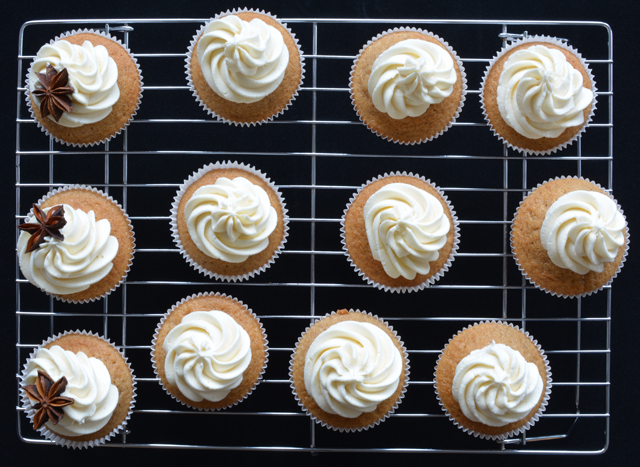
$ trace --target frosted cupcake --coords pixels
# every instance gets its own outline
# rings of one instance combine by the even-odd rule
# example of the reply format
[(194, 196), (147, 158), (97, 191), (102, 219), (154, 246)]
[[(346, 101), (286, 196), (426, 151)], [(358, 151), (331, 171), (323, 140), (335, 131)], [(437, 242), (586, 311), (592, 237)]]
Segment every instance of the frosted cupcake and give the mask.
[(356, 58), (350, 75), (350, 92), (353, 105), (360, 119), (370, 130), (383, 138), (397, 143), (414, 144), (429, 141), (445, 132), (457, 119), (464, 103), (466, 90), (466, 75), (462, 63), (453, 49), (443, 40), (430, 32), (412, 28), (397, 28), (378, 35), (367, 43)]
[(74, 146), (92, 146), (109, 140), (121, 132), (133, 118), (139, 106), (142, 92), (142, 77), (136, 60), (120, 41), (105, 33), (91, 30), (75, 30), (63, 34), (42, 47), (38, 52), (28, 72), (26, 89), (27, 101), (31, 114), (42, 130), (59, 142)]
[(551, 153), (564, 148), (575, 141), (588, 124), (595, 108), (596, 90), (592, 74), (582, 57), (574, 48), (556, 39), (543, 36), (535, 36), (512, 43), (503, 49), (492, 61), (487, 69), (481, 89), (481, 101), (485, 118), (494, 134), (512, 148), (526, 154), (542, 155)]
[(22, 376), (21, 397), (23, 408), (36, 429), (46, 438), (60, 445), (72, 448), (87, 448), (103, 444), (122, 430), (129, 420), (135, 401), (135, 378), (127, 360), (111, 343), (98, 335), (84, 331), (64, 332), (47, 340), (31, 354), (24, 367)]
[(193, 38), (187, 54), (186, 65), (187, 78), (194, 97), (207, 112), (219, 120), (237, 125), (253, 125), (272, 120), (286, 110), (296, 97), (304, 76), (303, 58), (294, 34), (282, 23), (269, 13), (245, 9), (239, 10), (234, 9), (217, 15), (202, 27)]
[(25, 222), (18, 227), (21, 231), (17, 245), (20, 269), (28, 281), (45, 292), (62, 301), (77, 303), (93, 301), (109, 294), (125, 280), (133, 259), (135, 243), (132, 227), (127, 215), (119, 204), (99, 190), (83, 185), (62, 187), (52, 191), (34, 205)]
[(215, 410), (227, 408), (237, 404), (249, 396), (261, 380), (268, 360), (268, 351), (266, 335), (258, 318), (246, 305), (234, 298), (221, 294), (200, 294), (186, 298), (175, 304), (160, 321), (153, 338), (152, 347), (152, 359), (154, 370), (166, 392), (184, 405), (201, 410)]
[(299, 339), (290, 363), (290, 378), (294, 396), (304, 411), (317, 423), (334, 430), (351, 432), (369, 429), (379, 424), (393, 413), (404, 396), (408, 384), (409, 364), (406, 349), (394, 330), (384, 322), (376, 317), (358, 310), (339, 310), (320, 319), (307, 329)]
[(343, 248), (350, 262), (361, 277), (374, 287), (387, 291), (404, 293), (421, 290), (437, 281), (450, 267), (459, 243), (459, 231), (457, 218), (446, 196), (428, 180), (410, 172), (386, 174), (370, 181), (361, 187), (348, 204), (341, 222), (341, 232)]
[(266, 270), (279, 255), (285, 244), (288, 228), (287, 212), (281, 194), (272, 182), (261, 172), (252, 167), (234, 162), (218, 162), (204, 167), (187, 179), (177, 192), (172, 208), (171, 224), (174, 241), (189, 264), (201, 273), (214, 278), (230, 281), (246, 280)]
[(521, 202), (513, 221), (511, 233), (511, 248), (518, 267), (529, 281), (542, 290), (557, 296), (568, 297), (587, 296), (610, 284), (621, 269), (627, 255), (629, 236), (627, 222), (621, 209), (613, 198), (598, 185), (585, 179), (574, 177), (564, 177), (550, 180), (538, 186)]
[(451, 421), (462, 430), (474, 436), (485, 439), (500, 440), (520, 434), (535, 424), (546, 407), (551, 390), (551, 373), (546, 356), (538, 344), (529, 334), (510, 324), (501, 322), (481, 322), (464, 329), (450, 339), (438, 359), (435, 371), (435, 390), (440, 404)]

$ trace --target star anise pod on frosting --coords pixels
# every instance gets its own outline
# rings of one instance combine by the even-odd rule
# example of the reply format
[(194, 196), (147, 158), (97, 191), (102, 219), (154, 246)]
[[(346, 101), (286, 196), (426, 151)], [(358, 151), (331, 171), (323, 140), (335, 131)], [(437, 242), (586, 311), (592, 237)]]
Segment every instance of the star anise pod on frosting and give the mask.
[(25, 386), (24, 388), (28, 397), (38, 403), (33, 406), (36, 412), (33, 418), (34, 428), (36, 431), (50, 419), (55, 426), (64, 416), (63, 407), (74, 403), (74, 398), (60, 396), (66, 390), (67, 380), (64, 376), (55, 382), (49, 375), (38, 369), (38, 375), (35, 384)]
[(36, 250), (44, 240), (46, 236), (50, 236), (60, 240), (64, 240), (64, 236), (59, 231), (66, 225), (66, 221), (64, 217), (64, 208), (62, 205), (51, 208), (46, 215), (43, 212), (36, 204), (33, 204), (33, 211), (38, 223), (26, 223), (18, 225), (19, 230), (32, 234), (27, 243), (26, 254)]
[(45, 73), (37, 73), (38, 79), (43, 88), (37, 88), (32, 91), (33, 95), (41, 98), (40, 109), (44, 119), (51, 113), (57, 123), (64, 112), (71, 113), (73, 108), (71, 100), (67, 94), (72, 94), (74, 91), (72, 87), (68, 87), (68, 73), (65, 67), (58, 73), (52, 65), (47, 64)]

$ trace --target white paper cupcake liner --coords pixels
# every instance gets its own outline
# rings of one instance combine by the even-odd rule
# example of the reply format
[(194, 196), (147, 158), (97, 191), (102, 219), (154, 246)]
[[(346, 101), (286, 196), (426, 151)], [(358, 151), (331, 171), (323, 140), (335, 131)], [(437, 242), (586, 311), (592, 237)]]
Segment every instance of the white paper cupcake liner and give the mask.
[(520, 263), (514, 251), (514, 245), (513, 226), (510, 232), (510, 244), (511, 252), (520, 272), (530, 283), (540, 290), (557, 297), (566, 298), (586, 297), (598, 292), (604, 288), (610, 285), (620, 272), (626, 260), (629, 247), (630, 237), (628, 223), (621, 207), (615, 198), (599, 184), (586, 178), (574, 176), (560, 176), (548, 180), (537, 185), (534, 189), (530, 191), (524, 199), (520, 202), (515, 214), (512, 223), (512, 227), (519, 212), (520, 208), (528, 196), (536, 189), (549, 182), (569, 178), (586, 181), (591, 183), (604, 191), (616, 205), (618, 210), (625, 219), (626, 241), (623, 257), (617, 270), (606, 284), (597, 289), (580, 294), (573, 295), (567, 294), (560, 294), (549, 290), (536, 283), (527, 273)]
[[(489, 63), (486, 68), (480, 88), (480, 101), (484, 118), (491, 130), (493, 134), (509, 148), (527, 155), (548, 155), (563, 149), (572, 144), (584, 133), (592, 120), (596, 108), (597, 100), (597, 89), (595, 80), (591, 70), (582, 56), (577, 50), (568, 44), (553, 37), (534, 35), (512, 42), (504, 47)], [(492, 124), (487, 114), (484, 99), (484, 87), (491, 68), (503, 55), (515, 47), (528, 42), (547, 42), (558, 46), (570, 52), (577, 57), (588, 74), (592, 87), (593, 99), (588, 117), (577, 134), (565, 142), (553, 148), (543, 151), (537, 151), (516, 146), (497, 133)]]
[[(132, 225), (128, 215), (124, 210), (122, 206), (110, 196), (99, 190), (93, 187), (85, 185), (76, 185), (78, 184), (56, 188), (38, 200), (37, 205), (40, 205), (55, 194), (71, 190), (88, 190), (100, 194), (107, 200), (117, 206), (122, 212), (128, 223), (131, 235), (132, 247), (132, 253), (125, 271), (120, 281), (112, 286), (110, 290), (101, 296), (82, 300), (74, 300), (68, 299), (63, 295), (59, 295), (47, 291), (33, 284), (48, 295), (52, 296), (57, 300), (68, 303), (89, 303), (103, 298), (109, 295), (125, 281), (132, 264), (135, 254), (135, 237)], [(26, 222), (36, 218), (31, 207)]]
[(74, 147), (88, 147), (104, 143), (111, 140), (122, 132), (131, 122), (135, 117), (140, 106), (143, 90), (143, 77), (137, 60), (128, 48), (118, 39), (103, 31), (88, 29), (85, 28), (66, 32), (56, 37), (49, 42), (50, 45), (57, 41), (73, 35), (84, 33), (89, 33), (102, 36), (117, 43), (127, 52), (134, 62), (140, 79), (140, 91), (134, 112), (126, 123), (116, 132), (107, 138), (93, 142), (87, 143), (72, 143), (65, 141), (50, 133), (40, 122), (36, 117), (32, 107), (32, 102), (30, 92), (30, 81), (29, 77), (31, 73), (31, 65), (26, 76), (26, 83), (25, 96), (28, 109), (32, 119), (35, 121), (41, 131), (59, 143)]
[[(552, 375), (548, 360), (544, 351), (535, 339), (526, 331), (521, 330), (518, 325), (502, 321), (491, 320), (478, 322), (464, 328), (449, 339), (447, 343), (438, 357), (434, 371), (434, 387), (436, 396), (439, 404), (451, 422), (465, 433), (483, 439), (498, 441), (517, 436), (526, 431), (538, 422), (540, 417), (547, 407), (551, 392), (552, 386)], [(453, 339), (467, 329), (484, 323), (491, 323), (507, 325), (512, 327), (527, 336), (536, 347), (540, 353), (545, 364), (547, 381), (542, 402), (537, 412), (526, 424), (519, 428), (499, 435), (490, 435), (476, 432), (460, 425), (446, 409), (441, 401), (439, 392), (438, 391), (436, 373), (442, 354)]]
[[(288, 211), (282, 195), (275, 185), (265, 174), (251, 166), (236, 162), (225, 161), (208, 164), (191, 175), (179, 188), (172, 204), (170, 222), (173, 239), (181, 254), (190, 265), (200, 273), (215, 279), (232, 282), (247, 280), (265, 271), (274, 263), (281, 253), (287, 240), (289, 227), (289, 219), (287, 215)], [(280, 244), (267, 263), (248, 273), (240, 275), (224, 275), (209, 270), (198, 264), (185, 250), (179, 235), (177, 222), (178, 208), (183, 195), (188, 188), (201, 177), (205, 174), (213, 170), (222, 169), (231, 169), (233, 168), (242, 169), (263, 179), (276, 194), (278, 198), (283, 212), (284, 234)]]
[(32, 424), (36, 412), (31, 401), (27, 395), (25, 390), (27, 373), (27, 365), (29, 361), (35, 357), (38, 350), (51, 342), (56, 340), (69, 334), (77, 334), (96, 337), (104, 341), (116, 349), (121, 354), (131, 373), (133, 390), (132, 398), (126, 419), (119, 426), (115, 428), (107, 435), (98, 439), (87, 441), (76, 441), (64, 438), (52, 431), (45, 424), (37, 430), (41, 434), (47, 439), (52, 441), (56, 444), (69, 448), (76, 449), (86, 449), (104, 444), (117, 434), (124, 430), (131, 416), (136, 400), (136, 379), (128, 359), (124, 356), (123, 352), (110, 342), (110, 340), (92, 332), (76, 330), (77, 331), (67, 331), (48, 338), (38, 347), (32, 351), (23, 367), (21, 378), (20, 391), (20, 396), (22, 407)]
[(410, 368), (408, 354), (403, 342), (391, 325), (377, 316), (369, 312), (350, 309), (347, 311), (365, 314), (376, 319), (385, 325), (394, 335), (397, 339), (401, 347), (405, 365), (405, 378), (403, 382), (403, 389), (392, 409), (381, 418), (369, 425), (364, 427), (352, 428), (335, 427), (315, 417), (304, 405), (301, 401), (297, 393), (293, 379), (293, 369), (295, 357), (298, 347), (304, 336), (315, 324), (323, 319), (336, 314), (336, 310), (322, 317), (316, 318), (312, 324), (308, 326), (299, 338), (296, 344), (289, 363), (289, 373), (290, 385), (294, 397), (297, 403), (302, 409), (314, 422), (334, 431), (343, 432), (358, 432), (365, 431), (378, 425), (390, 417), (397, 409), (404, 397), (409, 383)]
[[(432, 285), (442, 277), (449, 270), (457, 252), (459, 245), (460, 230), (457, 216), (448, 198), (440, 188), (424, 177), (410, 172), (402, 171), (404, 172), (393, 172), (378, 176), (363, 184), (351, 198), (344, 211), (340, 223), (340, 231), (342, 248), (349, 262), (359, 276), (369, 284), (378, 289), (393, 293), (403, 293), (420, 291)], [(448, 207), (453, 220), (454, 238), (452, 248), (447, 261), (437, 273), (427, 279), (422, 283), (418, 285), (410, 287), (405, 286), (399, 287), (394, 287), (378, 283), (369, 278), (356, 264), (349, 253), (346, 243), (345, 236), (345, 219), (348, 211), (354, 201), (363, 189), (367, 186), (377, 181), (392, 176), (404, 176), (417, 178), (431, 185), (440, 195), (444, 200)]]
[[(200, 293), (192, 295), (181, 300), (172, 306), (163, 316), (157, 326), (152, 340), (151, 349), (151, 358), (153, 370), (159, 383), (167, 394), (173, 399), (185, 406), (202, 411), (221, 411), (237, 405), (250, 396), (262, 380), (268, 364), (269, 351), (267, 335), (261, 322), (255, 313), (241, 301), (234, 297), (219, 292), (213, 293)], [(179, 306), (192, 299), (209, 296), (227, 298), (240, 304), (256, 321), (259, 324), (262, 334), (265, 351), (265, 360), (259, 376), (252, 388), (240, 399), (224, 407), (214, 408), (210, 408), (196, 407), (183, 400), (179, 399), (169, 391), (160, 378), (159, 375), (155, 358), (155, 351), (158, 335), (165, 321), (174, 310)]]
[[(234, 8), (234, 9), (219, 13), (202, 25), (193, 37), (188, 48), (185, 63), (186, 75), (189, 88), (199, 105), (211, 116), (215, 118), (219, 121), (237, 126), (254, 126), (269, 122), (283, 114), (292, 104), (296, 99), (304, 81), (305, 76), (304, 57), (298, 39), (288, 26), (274, 15), (265, 11), (251, 8), (244, 8), (240, 9)], [(247, 12), (261, 14), (270, 17), (286, 29), (293, 39), (298, 50), (300, 60), (301, 70), (300, 81), (296, 90), (285, 107), (275, 113), (266, 119), (252, 122), (237, 122), (223, 117), (219, 115), (205, 104), (198, 94), (193, 83), (191, 72), (191, 59), (197, 42), (207, 26), (212, 21), (228, 15), (234, 15)]]
[[(352, 65), (349, 80), (349, 87), (351, 102), (354, 110), (358, 116), (359, 120), (371, 131), (385, 140), (400, 144), (411, 145), (419, 144), (431, 141), (443, 134), (453, 125), (459, 116), (466, 100), (467, 82), (465, 69), (461, 60), (454, 49), (443, 39), (437, 35), (429, 31), (413, 27), (397, 27), (381, 33), (369, 40), (360, 50)], [(373, 129), (363, 118), (357, 110), (353, 94), (353, 85), (352, 87), (353, 74), (357, 63), (365, 49), (373, 43), (385, 35), (397, 32), (402, 32), (405, 31), (417, 32), (433, 38), (439, 41), (452, 55), (458, 66), (462, 83), (462, 91), (460, 101), (457, 109), (453, 117), (445, 127), (435, 135), (418, 141), (409, 142), (401, 141), (390, 136), (385, 136)]]

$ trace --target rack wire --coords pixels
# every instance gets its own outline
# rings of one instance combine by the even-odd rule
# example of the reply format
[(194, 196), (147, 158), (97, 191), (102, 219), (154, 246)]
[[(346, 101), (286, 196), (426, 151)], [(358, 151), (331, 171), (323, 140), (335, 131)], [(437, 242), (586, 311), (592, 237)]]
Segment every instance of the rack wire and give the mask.
[[(585, 176), (612, 190), (613, 47), (611, 27), (601, 22), (478, 21), (409, 19), (283, 19), (299, 38), (305, 61), (305, 82), (293, 106), (273, 122), (250, 128), (233, 127), (212, 120), (196, 105), (184, 77), (184, 60), (189, 39), (206, 18), (186, 19), (119, 19), (35, 21), (24, 23), (19, 35), (16, 134), (16, 225), (24, 219), (32, 203), (56, 186), (78, 183), (101, 188), (121, 203), (133, 221), (137, 244), (133, 268), (122, 287), (102, 301), (79, 305), (63, 304), (35, 290), (21, 275), (16, 260), (16, 381), (31, 350), (52, 334), (71, 329), (86, 329), (105, 335), (128, 356), (137, 378), (137, 403), (126, 431), (105, 445), (118, 447), (320, 452), (510, 453), (594, 454), (606, 451), (609, 441), (611, 288), (583, 299), (563, 300), (533, 289), (520, 275), (509, 252), (509, 225), (520, 199), (537, 184), (560, 175)], [(397, 330), (409, 351), (411, 378), (406, 398), (391, 418), (376, 428), (357, 433), (337, 433), (317, 426), (296, 406), (288, 382), (289, 359), (297, 338), (313, 318), (343, 307), (366, 310), (385, 319)], [(275, 265), (252, 281), (228, 284), (205, 279), (187, 266), (169, 238), (169, 207), (178, 185), (194, 171), (213, 160), (236, 160), (254, 165), (271, 177), (284, 195), (292, 224), (287, 247)], [(446, 192), (461, 223), (461, 247), (449, 272), (433, 286), (416, 294), (390, 294), (366, 286), (349, 266), (340, 246), (339, 220), (351, 194), (365, 181), (387, 171), (411, 171), (431, 179)], [(549, 407), (537, 424), (524, 435), (499, 443), (473, 438), (454, 427), (438, 406), (433, 389), (433, 369), (439, 352), (454, 333), (473, 322), (495, 319), (510, 321), (529, 331), (546, 351), (555, 377)], [(478, 90), (487, 63), (507, 41), (530, 33), (570, 38), (594, 72), (598, 90), (596, 117), (585, 134), (569, 148), (549, 156), (529, 157), (508, 150), (492, 136), (481, 115)], [(270, 360), (264, 380), (247, 400), (223, 412), (198, 412), (179, 405), (162, 391), (150, 365), (150, 343), (156, 324), (165, 311), (182, 298), (201, 291), (221, 291), (240, 298), (260, 317), (270, 339)], [(131, 125), (109, 143), (89, 148), (73, 148), (53, 143), (29, 117), (24, 98), (24, 75), (38, 48), (60, 32), (84, 27), (106, 30), (130, 48), (140, 63), (145, 83), (141, 108)], [(358, 121), (349, 101), (348, 73), (360, 46), (381, 31), (400, 26), (423, 28), (442, 36), (459, 53), (467, 73), (468, 93), (461, 116), (449, 131), (432, 142), (414, 146), (395, 145), (377, 138)], [(28, 443), (49, 444), (35, 433), (17, 401), (16, 408), (19, 438)]]

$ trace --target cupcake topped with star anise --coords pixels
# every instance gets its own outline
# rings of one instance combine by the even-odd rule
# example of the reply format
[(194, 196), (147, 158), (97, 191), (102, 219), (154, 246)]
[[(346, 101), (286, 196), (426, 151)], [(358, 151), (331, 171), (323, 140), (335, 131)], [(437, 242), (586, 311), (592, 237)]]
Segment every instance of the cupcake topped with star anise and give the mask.
[(126, 279), (133, 258), (135, 243), (131, 224), (127, 215), (119, 204), (110, 197), (95, 188), (77, 185), (64, 187), (54, 190), (34, 204), (24, 223), (17, 226), (21, 231), (17, 245), (20, 269), (25, 278), (36, 287), (62, 301), (77, 303), (93, 301), (109, 294)]
[(108, 141), (122, 131), (133, 118), (139, 106), (142, 89), (142, 77), (136, 60), (120, 41), (105, 33), (89, 30), (67, 32), (41, 47), (32, 63), (27, 76), (26, 93), (29, 110), (43, 132), (53, 137), (56, 141), (75, 146), (89, 146)]
[(126, 357), (107, 339), (87, 331), (74, 331), (63, 333), (47, 339), (31, 353), (24, 366), (21, 382), (21, 397), (22, 405), (35, 430), (54, 443), (75, 449), (93, 447), (104, 443), (121, 431), (129, 420), (135, 401), (135, 378)]

